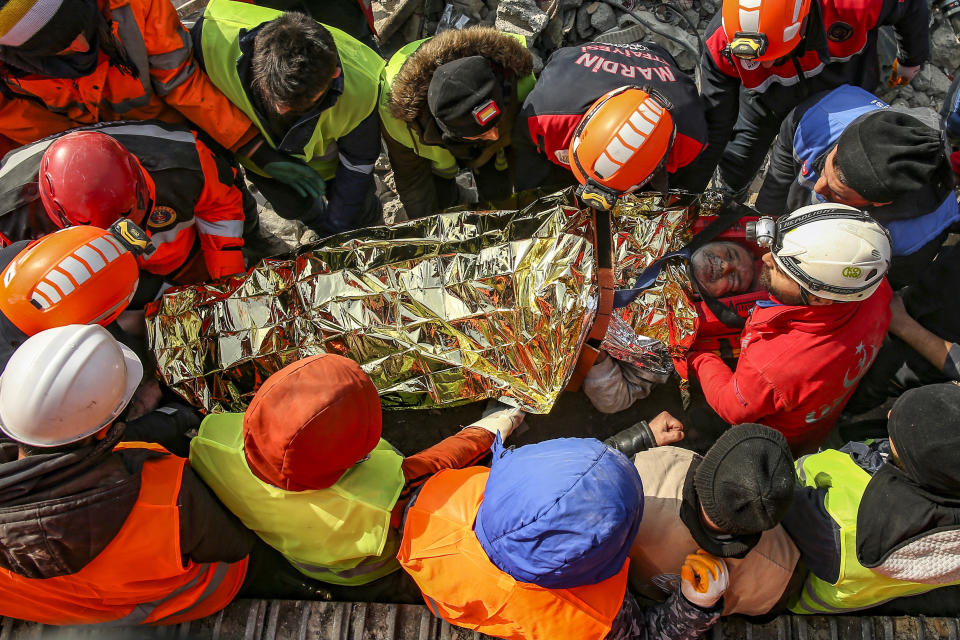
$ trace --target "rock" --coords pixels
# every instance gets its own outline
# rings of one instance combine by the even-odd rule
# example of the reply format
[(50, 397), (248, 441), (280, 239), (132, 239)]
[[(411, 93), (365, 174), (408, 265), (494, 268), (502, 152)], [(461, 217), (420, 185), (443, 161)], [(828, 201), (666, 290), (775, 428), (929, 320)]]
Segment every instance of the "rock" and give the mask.
[(536, 0), (502, 0), (497, 9), (495, 28), (504, 32), (518, 34), (525, 37), (527, 48), (532, 47), (536, 38), (546, 27), (548, 20), (547, 14), (539, 8)]
[(924, 93), (916, 92), (914, 96), (907, 101), (913, 106), (918, 107), (931, 107), (936, 108), (940, 107), (939, 102), (933, 100)]
[(702, 15), (706, 15), (708, 20), (719, 10), (719, 2), (715, 2), (714, 0), (701, 0), (700, 7), (700, 11)]
[(588, 6), (584, 5), (578, 9), (576, 20), (576, 27), (577, 35), (583, 40), (588, 40), (592, 34), (591, 17)]
[(535, 75), (539, 75), (543, 69), (544, 65), (543, 60), (536, 50), (531, 50), (532, 62), (532, 71)]
[(563, 26), (562, 28), (564, 36), (575, 32), (576, 24), (577, 11), (573, 9), (569, 9), (563, 15)]
[(951, 82), (944, 72), (936, 66), (931, 64), (924, 65), (924, 66), (911, 83), (916, 91), (924, 92), (933, 99), (941, 102), (949, 89)]
[(698, 44), (696, 39), (682, 26), (661, 23), (651, 12), (643, 10), (638, 12), (645, 22), (656, 26), (657, 30), (685, 43), (686, 47), (675, 41), (664, 37), (649, 29), (648, 39), (664, 47), (676, 60), (679, 66), (685, 70), (690, 70), (694, 68), (698, 61)]
[(559, 12), (548, 23), (546, 28), (541, 35), (541, 44), (545, 46), (547, 50), (553, 50), (563, 46), (564, 30), (564, 21), (562, 16)]
[(948, 25), (942, 24), (931, 32), (931, 62), (935, 65), (944, 69), (951, 73), (955, 72), (960, 66), (960, 46), (951, 28)]
[(571, 9), (579, 8), (583, 2), (583, 0), (560, 0), (558, 7), (559, 11), (562, 12)]
[(483, 0), (450, 0), (450, 4), (461, 10), (465, 14), (477, 20), (481, 19), (482, 15), (482, 10), (486, 8)]
[(604, 32), (617, 27), (618, 23), (616, 14), (611, 6), (604, 4), (599, 4), (593, 13), (590, 18), (592, 27), (597, 31)]
[(640, 24), (638, 20), (632, 15), (628, 13), (624, 13), (619, 16), (618, 21), (619, 27), (623, 28), (635, 26)]
[(405, 42), (409, 42), (421, 38), (421, 16), (414, 14), (404, 22), (400, 29), (401, 36)]

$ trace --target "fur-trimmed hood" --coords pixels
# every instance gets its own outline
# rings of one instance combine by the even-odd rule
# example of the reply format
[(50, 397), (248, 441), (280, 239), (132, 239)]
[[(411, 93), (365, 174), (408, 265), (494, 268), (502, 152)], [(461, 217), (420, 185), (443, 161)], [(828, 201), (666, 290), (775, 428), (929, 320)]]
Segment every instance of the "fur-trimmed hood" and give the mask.
[(433, 73), (439, 66), (460, 58), (481, 55), (493, 61), (496, 70), (506, 72), (515, 78), (522, 78), (532, 72), (532, 56), (528, 49), (516, 38), (489, 27), (473, 27), (468, 29), (445, 31), (423, 43), (404, 63), (392, 82), (388, 104), (391, 115), (405, 122), (414, 123), (427, 107), (427, 94)]

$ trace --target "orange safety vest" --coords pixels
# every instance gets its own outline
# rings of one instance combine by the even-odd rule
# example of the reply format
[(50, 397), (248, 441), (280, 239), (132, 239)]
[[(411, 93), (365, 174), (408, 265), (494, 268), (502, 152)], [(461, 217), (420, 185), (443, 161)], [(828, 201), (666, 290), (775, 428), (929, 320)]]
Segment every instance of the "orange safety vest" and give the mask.
[[(184, 566), (181, 554), (178, 499), (185, 459), (170, 455), (145, 461), (142, 469), (140, 494), (137, 501), (117, 535), (92, 562), (75, 574), (43, 579), (27, 578), (0, 568), (0, 615), (52, 625), (109, 623), (113, 626), (141, 624), (177, 624), (211, 615), (229, 604), (238, 592), (246, 574), (248, 559), (233, 563), (195, 563), (189, 559)], [(163, 451), (159, 446), (142, 443), (128, 444), (116, 448), (145, 448)]]
[(128, 75), (110, 64), (106, 55), (101, 52), (95, 69), (88, 75), (78, 78), (56, 78), (33, 74), (14, 76), (5, 72), (0, 74), (7, 95), (0, 98), (0, 133), (23, 145), (77, 126), (105, 121), (158, 119), (171, 123), (194, 122), (225, 148), (235, 150), (254, 136), (256, 131), (249, 119), (222, 94), (199, 68), (193, 57), (190, 36), (182, 25), (170, 0), (98, 0), (98, 6), (136, 65), (138, 77)]
[(618, 574), (599, 583), (568, 589), (550, 589), (518, 581), (499, 569), (490, 561), (472, 529), (481, 501), (490, 469), (481, 467), (471, 468), (441, 471), (427, 481), (407, 515), (398, 560), (419, 586), (431, 611), (451, 624), (501, 638), (520, 640), (547, 638), (554, 640), (600, 640), (607, 635), (622, 604), (627, 585), (628, 559)]

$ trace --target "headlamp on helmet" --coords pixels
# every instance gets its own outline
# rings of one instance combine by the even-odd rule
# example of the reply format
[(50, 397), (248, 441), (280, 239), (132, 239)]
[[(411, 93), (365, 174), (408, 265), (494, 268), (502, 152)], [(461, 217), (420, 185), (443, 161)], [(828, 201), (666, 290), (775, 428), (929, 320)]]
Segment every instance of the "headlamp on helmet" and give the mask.
[(763, 246), (769, 246), (775, 263), (782, 271), (805, 291), (823, 298), (841, 302), (861, 300), (870, 296), (880, 285), (889, 268), (892, 255), (892, 248), (888, 231), (867, 213), (849, 206), (831, 203), (803, 207), (788, 215), (781, 216), (773, 225), (771, 218), (762, 218), (746, 230)]
[(729, 45), (730, 51), (733, 56), (745, 60), (751, 61), (761, 59), (767, 51), (769, 44), (767, 37), (763, 33), (749, 32), (737, 32)]

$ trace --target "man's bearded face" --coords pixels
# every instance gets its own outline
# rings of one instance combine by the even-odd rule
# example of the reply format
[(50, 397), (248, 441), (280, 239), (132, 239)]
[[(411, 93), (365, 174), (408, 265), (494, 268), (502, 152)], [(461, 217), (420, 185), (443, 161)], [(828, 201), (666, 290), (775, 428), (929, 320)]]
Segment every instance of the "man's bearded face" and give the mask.
[(753, 256), (747, 249), (734, 242), (721, 241), (708, 243), (693, 253), (691, 259), (692, 271), (702, 292), (713, 297), (733, 295), (749, 291), (754, 279), (755, 270)]

